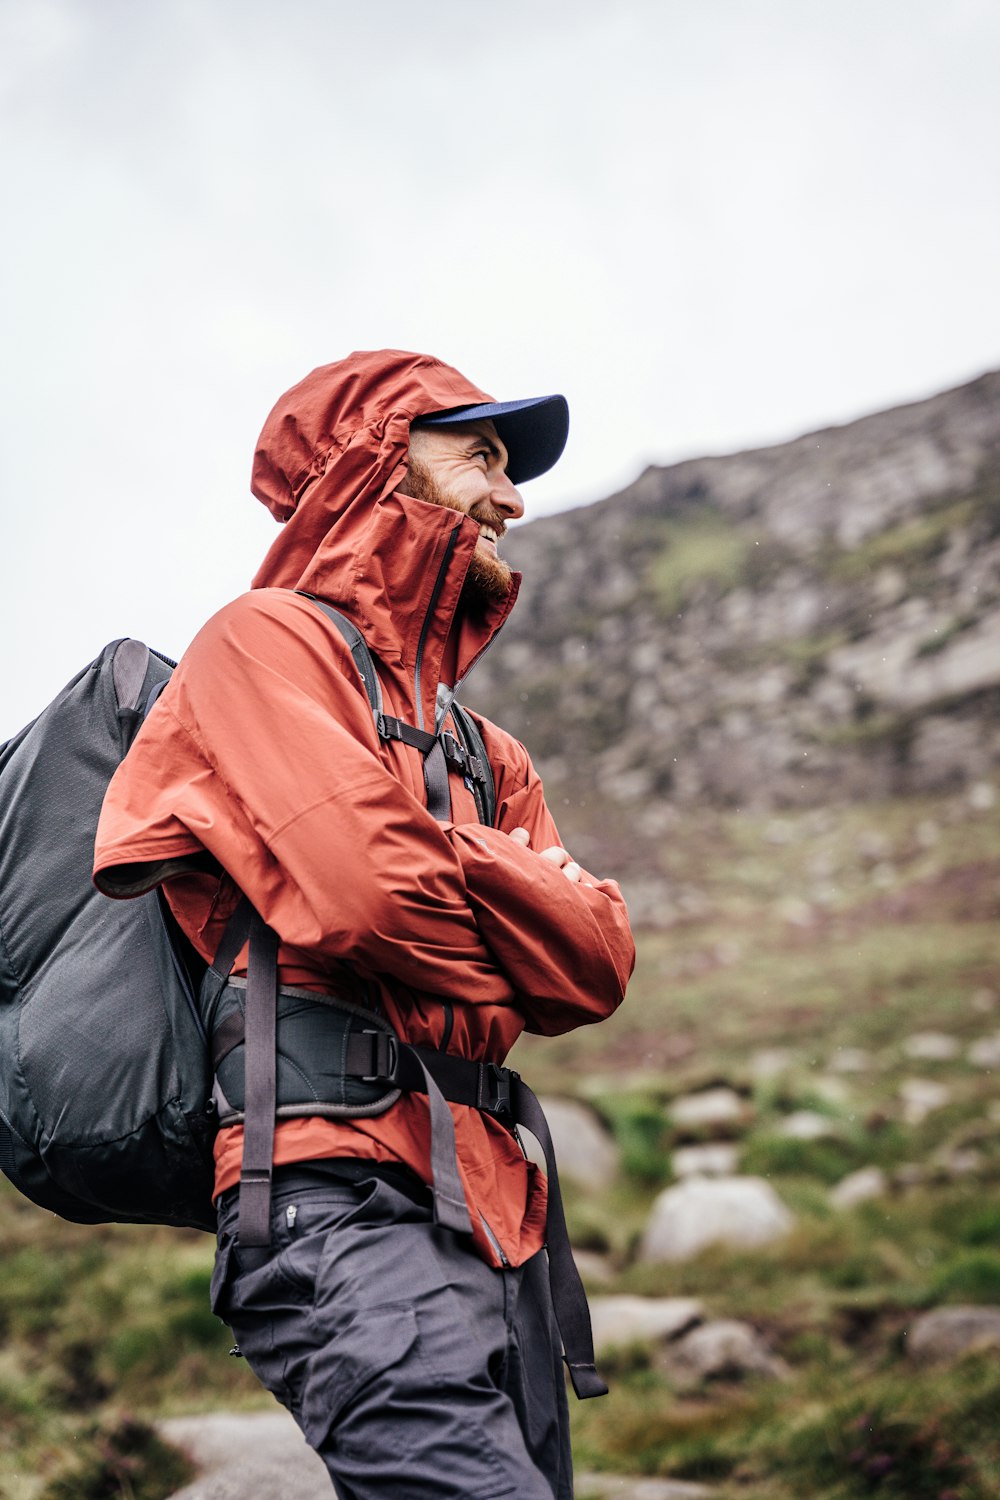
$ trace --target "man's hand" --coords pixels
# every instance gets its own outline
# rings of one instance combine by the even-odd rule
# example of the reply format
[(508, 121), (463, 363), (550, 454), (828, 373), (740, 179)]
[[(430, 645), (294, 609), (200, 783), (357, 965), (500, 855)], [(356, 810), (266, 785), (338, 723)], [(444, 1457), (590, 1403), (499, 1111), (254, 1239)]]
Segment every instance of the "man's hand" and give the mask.
[[(560, 868), (567, 879), (574, 883), (582, 883), (589, 886), (592, 882), (584, 878), (581, 868), (563, 847), (553, 846), (543, 851), (537, 851), (540, 858), (546, 859)], [(512, 841), (530, 849), (530, 834), (526, 828), (520, 827), (513, 830), (509, 836)]]

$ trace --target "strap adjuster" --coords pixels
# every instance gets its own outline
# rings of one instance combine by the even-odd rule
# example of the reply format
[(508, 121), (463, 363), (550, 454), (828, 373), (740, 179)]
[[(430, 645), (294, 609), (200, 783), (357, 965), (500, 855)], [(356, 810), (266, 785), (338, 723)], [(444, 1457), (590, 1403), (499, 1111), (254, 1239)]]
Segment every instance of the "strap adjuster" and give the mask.
[(465, 772), (468, 759), (465, 749), (450, 731), (445, 730), (439, 736), (446, 760), (449, 764)]
[(496, 1115), (509, 1114), (511, 1110), (511, 1084), (521, 1076), (513, 1070), (492, 1062), (479, 1063), (478, 1100), (477, 1107), (482, 1111)]
[(372, 1038), (371, 1053), (371, 1061), (372, 1071), (361, 1075), (362, 1082), (395, 1081), (399, 1059), (397, 1038), (381, 1030), (365, 1029), (360, 1035)]

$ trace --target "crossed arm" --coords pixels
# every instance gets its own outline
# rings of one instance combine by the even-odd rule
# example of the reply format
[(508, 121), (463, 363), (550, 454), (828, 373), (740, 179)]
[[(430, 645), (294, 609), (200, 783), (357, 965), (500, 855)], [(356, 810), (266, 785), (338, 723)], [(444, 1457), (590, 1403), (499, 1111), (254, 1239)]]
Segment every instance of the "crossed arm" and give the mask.
[[(99, 837), (99, 866), (208, 849), (232, 875), (286, 944), (338, 960), (346, 954), (369, 973), (401, 979), (414, 989), (446, 998), (517, 1006), (530, 1030), (553, 1033), (605, 1017), (620, 1003), (635, 955), (626, 910), (616, 883), (591, 877), (562, 849), (536, 775), (519, 746), (523, 767), (498, 790), (500, 827), (438, 823), (383, 763), (366, 699), (357, 689), (346, 647), (311, 607), (290, 630), (286, 603), (258, 595), (236, 600), (203, 628), (112, 783)], [(331, 683), (331, 653), (345, 656), (340, 680)]]

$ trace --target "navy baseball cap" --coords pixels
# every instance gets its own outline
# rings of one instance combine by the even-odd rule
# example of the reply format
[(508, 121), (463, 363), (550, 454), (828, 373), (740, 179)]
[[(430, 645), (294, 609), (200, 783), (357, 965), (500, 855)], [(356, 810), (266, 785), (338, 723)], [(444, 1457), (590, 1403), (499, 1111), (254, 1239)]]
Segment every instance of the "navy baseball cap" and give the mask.
[(552, 468), (563, 452), (567, 440), (569, 424), (568, 403), (562, 395), (555, 394), (518, 401), (489, 403), (458, 407), (414, 418), (413, 427), (442, 426), (488, 419), (494, 422), (497, 432), (508, 451), (507, 475), (515, 486), (539, 476)]

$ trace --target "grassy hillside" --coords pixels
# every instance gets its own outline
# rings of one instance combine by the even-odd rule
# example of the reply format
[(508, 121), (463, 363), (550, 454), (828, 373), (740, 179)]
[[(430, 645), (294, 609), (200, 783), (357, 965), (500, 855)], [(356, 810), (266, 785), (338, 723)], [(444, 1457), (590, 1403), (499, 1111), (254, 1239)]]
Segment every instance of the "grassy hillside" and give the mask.
[[(569, 1194), (576, 1244), (603, 1257), (608, 1278), (593, 1290), (698, 1295), (711, 1315), (749, 1320), (789, 1367), (785, 1379), (713, 1382), (682, 1390), (649, 1353), (625, 1347), (614, 1358), (610, 1399), (573, 1406), (580, 1467), (702, 1479), (727, 1500), (842, 1500), (869, 1495), (968, 1500), (1000, 1495), (1000, 1361), (995, 1350), (946, 1369), (916, 1367), (906, 1356), (905, 1331), (917, 1311), (945, 1303), (1000, 1304), (1000, 1111), (995, 1070), (976, 1062), (976, 1045), (1000, 1031), (1000, 807), (984, 784), (970, 794), (759, 818), (719, 812), (679, 816), (661, 836), (661, 860), (676, 900), (664, 927), (641, 938), (639, 964), (627, 1005), (607, 1026), (518, 1046), (519, 1067), (541, 1089), (590, 1099), (616, 1133), (625, 1165), (617, 1185), (605, 1195)], [(212, 1246), (208, 1236), (120, 1227), (86, 1229), (62, 1224), (4, 1190), (0, 1195), (0, 1430), (0, 1494), (7, 1500), (155, 1500), (182, 1481), (138, 1421), (165, 1413), (268, 1404), (241, 1361), (228, 1358), (229, 1335), (207, 1312)], [(711, 1251), (682, 1266), (641, 1265), (635, 1249), (655, 1193), (671, 1181), (671, 1149), (694, 1138), (673, 1124), (670, 1104), (680, 1094), (715, 1082), (734, 1087), (744, 1104), (741, 1122), (720, 1129), (741, 1148), (740, 1171), (766, 1176), (798, 1219), (788, 1239), (755, 1254)], [(831, 1206), (829, 1187), (856, 1167), (879, 1165), (892, 1184), (884, 1196), (846, 1211)], [(828, 1134), (809, 1141), (786, 1136), (781, 1121), (803, 1108), (829, 1121)], [(907, 1087), (914, 1079), (946, 1088), (922, 1118)], [(942, 1061), (921, 1055), (927, 1031), (952, 1039)]]

